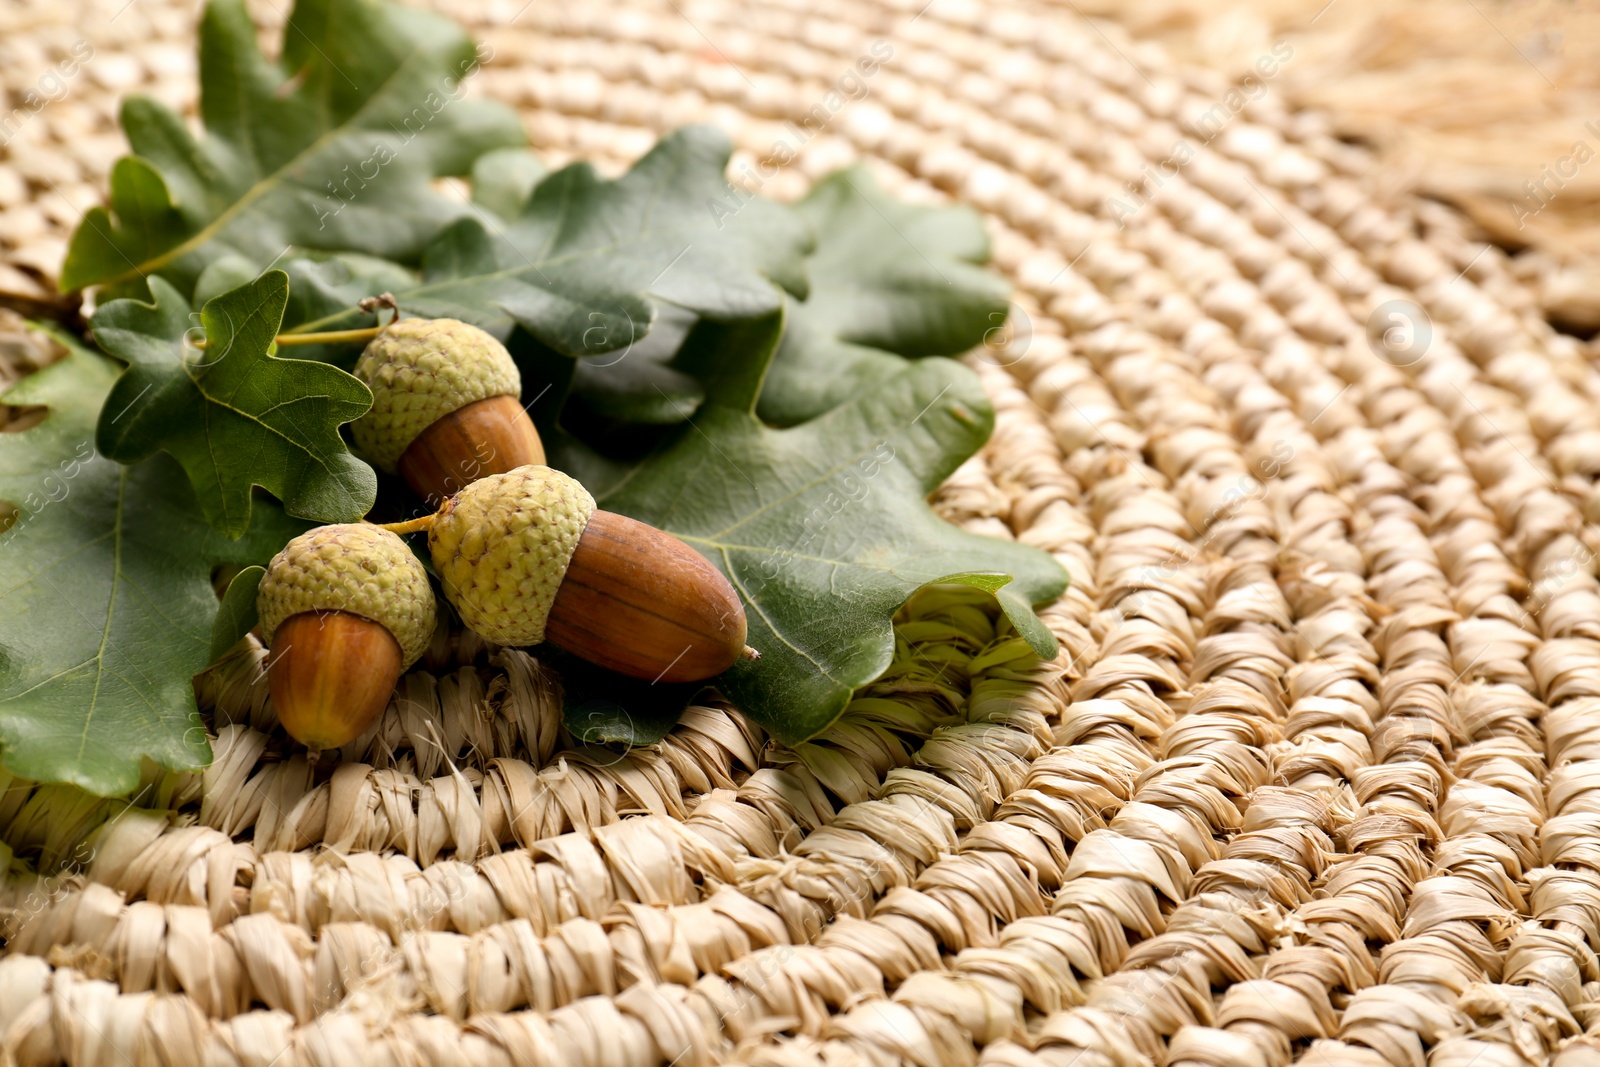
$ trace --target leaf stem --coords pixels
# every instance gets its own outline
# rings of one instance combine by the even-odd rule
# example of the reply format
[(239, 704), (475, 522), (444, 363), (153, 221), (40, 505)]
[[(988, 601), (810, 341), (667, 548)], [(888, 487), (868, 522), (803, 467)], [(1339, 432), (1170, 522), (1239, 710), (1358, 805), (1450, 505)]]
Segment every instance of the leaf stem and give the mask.
[(367, 341), (377, 336), (385, 327), (373, 327), (336, 331), (280, 334), (274, 339), (279, 346), (285, 346)]
[(436, 515), (428, 514), (412, 520), (385, 524), (374, 524), (397, 535), (404, 535), (429, 530), (434, 522)]
[[(275, 344), (281, 347), (286, 346), (341, 343), (345, 342), (368, 341), (377, 336), (384, 328), (383, 326), (335, 331), (279, 334), (274, 339)], [(208, 340), (204, 338), (190, 342), (193, 347), (203, 349), (208, 348)]]

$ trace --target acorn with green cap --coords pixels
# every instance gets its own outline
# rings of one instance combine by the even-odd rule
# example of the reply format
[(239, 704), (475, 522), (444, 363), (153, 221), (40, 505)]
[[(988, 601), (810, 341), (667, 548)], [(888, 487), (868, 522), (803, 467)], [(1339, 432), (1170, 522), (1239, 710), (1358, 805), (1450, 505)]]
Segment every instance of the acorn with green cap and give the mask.
[(444, 594), (470, 628), (494, 643), (525, 646), (547, 641), (581, 658), (626, 675), (659, 682), (700, 681), (721, 673), (742, 657), (757, 658), (745, 644), (747, 625), (742, 603), (726, 577), (704, 557), (676, 537), (636, 520), (598, 509), (591, 495), (574, 479), (542, 465), (531, 465), (476, 481), (445, 503), (426, 525), (430, 554)]
[(381, 471), (400, 474), (413, 490), (435, 507), (476, 479), (546, 459), (537, 430), (520, 402), (521, 376), (506, 348), (491, 334), (475, 326), (452, 319), (409, 319), (389, 323), (368, 343), (353, 371), (373, 391), (373, 408), (350, 426), (358, 450)]
[(365, 732), (382, 714), (401, 674), (423, 655), (435, 630), (436, 602), (423, 565), (399, 536), (375, 524), (356, 523), (322, 526), (294, 538), (270, 562), (256, 594), (262, 636), (270, 648), (267, 670), (270, 692), (277, 717), (288, 733), (314, 751), (345, 746)]

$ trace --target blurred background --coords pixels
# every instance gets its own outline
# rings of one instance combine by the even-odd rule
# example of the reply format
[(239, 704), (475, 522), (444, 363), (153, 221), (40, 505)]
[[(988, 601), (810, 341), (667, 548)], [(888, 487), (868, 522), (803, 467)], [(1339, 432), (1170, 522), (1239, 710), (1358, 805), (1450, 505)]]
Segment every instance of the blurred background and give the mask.
[(1520, 253), (1515, 261), (1523, 278), (1535, 285), (1547, 314), (1559, 325), (1588, 334), (1600, 327), (1600, 3), (1590, 0), (1315, 0), (1078, 0), (1083, 14), (1121, 24), (1136, 37), (1160, 41), (1173, 56), (1237, 78), (1281, 40), (1294, 51), (1272, 83), (1296, 105), (1324, 109), (1340, 136), (1374, 146), (1385, 163), (1386, 181), (1460, 206), (1497, 244)]
[[(1337, 136), (1372, 149), (1383, 165), (1371, 172), (1380, 201), (1414, 191), (1455, 204), (1493, 241), (1516, 254), (1512, 264), (1552, 322), (1587, 339), (1600, 325), (1600, 0), (1329, 0), (1061, 0), (1062, 12), (1089, 21), (1136, 64), (1162, 61), (1142, 45), (1152, 41), (1174, 59), (1214, 72), (1218, 84), (1283, 95), (1290, 106), (1320, 109)], [(0, 75), (6, 100), (0, 115), (0, 290), (29, 291), (51, 283), (69, 231), (84, 208), (100, 200), (108, 166), (125, 148), (113, 122), (117, 94), (136, 86), (192, 111), (194, 91), (193, 25), (200, 5), (146, 0), (0, 0)], [(481, 32), (521, 19), (522, 0), (427, 0)], [(250, 8), (265, 31), (282, 24), (290, 0), (251, 0)], [(516, 52), (514, 34), (499, 42)]]

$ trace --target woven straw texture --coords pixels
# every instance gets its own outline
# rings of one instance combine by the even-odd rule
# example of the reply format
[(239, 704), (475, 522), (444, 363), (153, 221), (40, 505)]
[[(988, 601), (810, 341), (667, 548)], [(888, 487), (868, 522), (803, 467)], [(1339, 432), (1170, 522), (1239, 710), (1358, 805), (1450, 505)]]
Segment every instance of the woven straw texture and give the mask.
[[(857, 157), (902, 197), (963, 200), (984, 211), (1023, 326), (974, 357), (1000, 413), (996, 436), (935, 497), (953, 522), (1054, 551), (1074, 583), (1044, 617), (1064, 643), (1058, 662), (1039, 664), (976, 595), (929, 590), (902, 613), (895, 666), (816, 742), (784, 750), (724, 706), (695, 707), (661, 744), (624, 753), (574, 747), (562, 733), (551, 681), (528, 656), (441, 633), (375, 733), (313, 768), (275, 730), (256, 649), (238, 653), (204, 683), (217, 760), (203, 776), (152, 776), (137, 809), (13, 781), (0, 797), (0, 837), (47, 874), (10, 882), (10, 935), (0, 967), (0, 1049), (24, 1064), (472, 1064), (1033, 1067), (1587, 1064), (1600, 1060), (1583, 1035), (1600, 1017), (1600, 598), (1592, 556), (1600, 541), (1600, 375), (1457, 214), (1426, 200), (1375, 203), (1368, 159), (1271, 93), (1234, 112), (1225, 82), (1061, 8), (974, 0), (617, 0), (591, 5), (464, 0), (449, 7), (495, 50), (473, 90), (515, 103), (550, 163), (588, 157), (613, 174), (672, 126), (709, 119), (730, 131), (750, 164), (787, 138), (877, 40), (893, 55), (761, 191), (786, 198)], [(113, 93), (139, 87), (192, 107), (192, 10), (163, 0), (30, 0), (0, 13), (3, 77), (24, 86), (84, 33), (97, 50), (67, 98), (28, 121), (0, 165), (0, 234), (12, 271), (53, 270), (65, 235), (118, 151)], [(1373, 343), (1400, 299), (1426, 310), (1426, 346)], [(1229, 118), (1205, 144), (1183, 124), (1222, 103)]]

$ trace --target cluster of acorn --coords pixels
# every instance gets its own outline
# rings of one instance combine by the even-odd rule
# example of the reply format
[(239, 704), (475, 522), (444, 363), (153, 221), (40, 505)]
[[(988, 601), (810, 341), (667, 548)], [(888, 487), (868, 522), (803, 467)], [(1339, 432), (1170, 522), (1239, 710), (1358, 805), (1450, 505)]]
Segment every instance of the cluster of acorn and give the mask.
[[(430, 554), (443, 592), (467, 626), (495, 644), (526, 646), (545, 641), (621, 674), (658, 681), (697, 681), (719, 674), (745, 654), (746, 618), (739, 598), (723, 574), (685, 543), (642, 522), (600, 510), (581, 483), (545, 465), (540, 437), (519, 401), (521, 378), (506, 348), (484, 330), (453, 320), (405, 319), (387, 325), (367, 346), (354, 371), (374, 393), (374, 407), (351, 427), (357, 447), (376, 466), (399, 475), (438, 512), (395, 527), (403, 532), (427, 529)], [(381, 715), (402, 672), (423, 655), (436, 626), (436, 606), (428, 574), (395, 529), (364, 522), (319, 527), (293, 539), (271, 562), (257, 592), (261, 634), (269, 645), (268, 684), (279, 720), (290, 734), (313, 751), (345, 745), (362, 734)]]

